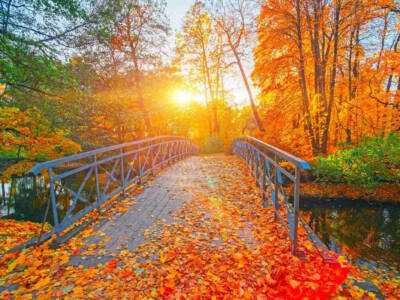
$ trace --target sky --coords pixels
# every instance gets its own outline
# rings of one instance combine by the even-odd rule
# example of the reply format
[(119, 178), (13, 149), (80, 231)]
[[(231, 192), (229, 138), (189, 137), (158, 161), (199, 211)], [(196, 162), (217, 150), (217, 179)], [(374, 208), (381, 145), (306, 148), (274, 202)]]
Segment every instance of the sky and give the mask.
[(190, 7), (195, 1), (193, 0), (167, 0), (167, 13), (171, 21), (171, 25), (174, 30), (178, 30), (181, 26), (183, 21), (183, 18), (186, 13)]
[[(196, 1), (194, 0), (166, 0), (167, 5), (166, 12), (170, 20), (172, 29), (175, 33), (180, 30), (183, 23), (183, 19), (186, 13), (189, 9), (191, 5)], [(233, 99), (231, 100), (240, 106), (247, 105), (248, 98), (246, 90), (238, 70), (237, 69), (237, 74), (233, 74), (233, 78), (228, 78), (225, 82), (227, 88), (231, 90)], [(248, 76), (248, 78), (252, 70), (252, 67), (244, 63)], [(253, 96), (257, 95), (253, 89)], [(251, 81), (249, 77), (248, 79)]]

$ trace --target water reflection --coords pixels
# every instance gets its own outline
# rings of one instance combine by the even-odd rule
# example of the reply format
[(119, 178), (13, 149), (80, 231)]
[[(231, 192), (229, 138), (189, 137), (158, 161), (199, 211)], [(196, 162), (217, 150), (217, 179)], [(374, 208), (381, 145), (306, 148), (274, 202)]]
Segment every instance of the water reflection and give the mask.
[[(49, 185), (45, 181), (43, 177), (37, 177), (25, 176), (27, 177), (13, 178), (7, 183), (2, 183), (0, 202), (0, 218), (10, 218), (18, 220), (27, 220), (35, 222), (42, 222), (44, 217), (50, 194)], [(82, 182), (86, 175), (86, 172), (79, 172), (73, 176), (63, 179), (55, 185), (55, 191), (59, 221), (63, 220), (69, 210), (73, 215), (97, 200), (95, 178), (91, 176), (81, 188)], [(68, 190), (75, 191), (80, 190), (80, 196), (88, 200), (87, 203), (79, 201), (73, 207), (73, 197)], [(46, 221), (54, 225), (52, 210), (49, 209)], [(99, 175), (101, 182), (101, 188), (106, 180)], [(111, 189), (114, 184), (109, 184)]]
[[(27, 220), (35, 222), (42, 222), (48, 199), (48, 189), (43, 179), (31, 177), (16, 178), (12, 178), (8, 183), (2, 183), (0, 207), (0, 217), (12, 218), (18, 220)], [(52, 221), (51, 211), (50, 210), (46, 221)]]
[(343, 201), (339, 200), (331, 201), (323, 201), (307, 200), (303, 199), (301, 206), (302, 214), (304, 218), (319, 237), (330, 249), (342, 254), (359, 263), (366, 263), (374, 267), (390, 267), (400, 271), (400, 205), (374, 203), (370, 203), (363, 201)]

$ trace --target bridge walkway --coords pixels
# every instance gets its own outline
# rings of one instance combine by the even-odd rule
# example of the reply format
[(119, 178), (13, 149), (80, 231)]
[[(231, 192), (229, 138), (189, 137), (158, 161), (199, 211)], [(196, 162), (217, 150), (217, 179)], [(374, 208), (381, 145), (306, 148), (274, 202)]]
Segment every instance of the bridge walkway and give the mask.
[[(179, 216), (184, 203), (186, 208), (197, 202), (198, 208), (203, 207), (201, 212), (205, 217), (205, 222), (222, 214), (219, 206), (214, 206), (212, 211), (205, 210), (203, 200), (213, 201), (222, 207), (224, 201), (232, 201), (243, 193), (239, 188), (248, 189), (247, 196), (251, 195), (255, 206), (260, 205), (261, 194), (255, 186), (247, 168), (238, 157), (219, 154), (210, 156), (193, 156), (178, 162), (163, 171), (151, 180), (146, 182), (139, 194), (129, 194), (107, 217), (101, 218), (98, 223), (93, 226), (93, 230), (84, 241), (85, 245), (81, 249), (92, 249), (96, 246), (96, 251), (82, 251), (83, 254), (72, 256), (68, 265), (79, 265), (94, 266), (100, 263), (105, 263), (124, 250), (135, 251), (144, 243), (154, 241), (154, 238), (164, 226), (176, 222), (181, 222)], [(252, 246), (255, 242), (250, 229), (246, 227), (239, 229), (239, 235)], [(222, 246), (219, 238), (213, 237), (212, 242), (213, 246), (217, 245)], [(229, 218), (233, 224), (234, 226), (235, 219)], [(238, 182), (241, 178), (243, 183)]]

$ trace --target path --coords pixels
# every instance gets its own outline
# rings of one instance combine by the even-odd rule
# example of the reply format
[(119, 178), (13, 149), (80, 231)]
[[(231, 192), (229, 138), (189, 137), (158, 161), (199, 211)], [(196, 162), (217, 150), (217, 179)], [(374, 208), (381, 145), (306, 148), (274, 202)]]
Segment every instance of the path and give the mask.
[[(12, 282), (22, 284), (14, 294), (17, 298), (38, 290), (37, 296), (100, 298), (156, 299), (161, 298), (186, 299), (268, 299), (324, 296), (334, 291), (346, 272), (341, 266), (324, 263), (318, 254), (300, 233), (300, 248), (307, 253), (308, 262), (302, 261), (290, 254), (290, 243), (285, 231), (274, 219), (272, 209), (262, 207), (262, 199), (247, 168), (239, 158), (225, 155), (191, 157), (177, 163), (157, 176), (140, 194), (128, 197), (115, 208), (113, 214), (107, 216), (56, 251), (45, 248), (26, 253), (23, 264), (27, 264), (23, 272), (13, 277)], [(49, 274), (40, 281), (31, 274)], [(44, 273), (43, 267), (53, 272)]]
[[(172, 215), (180, 209), (183, 203), (189, 203), (196, 197), (211, 197), (216, 203), (221, 201), (227, 191), (239, 186), (233, 186), (232, 179), (238, 176), (243, 176), (243, 170), (237, 166), (233, 168), (226, 168), (228, 161), (225, 155), (216, 155), (206, 157), (191, 157), (175, 164), (161, 173), (152, 181), (147, 183), (142, 193), (133, 197), (129, 196), (124, 204), (127, 208), (117, 209), (115, 214), (101, 222), (93, 229), (96, 234), (85, 239), (86, 246), (96, 245), (107, 239), (101, 246), (107, 250), (107, 255), (88, 255), (72, 257), (69, 264), (74, 265), (82, 264), (88, 266), (106, 262), (112, 258), (111, 254), (117, 254), (124, 250), (134, 251), (146, 240), (145, 236), (146, 230), (151, 230), (151, 237), (162, 226), (157, 226), (160, 222), (165, 224), (174, 222)], [(213, 211), (206, 211), (203, 206), (204, 222), (210, 221), (214, 214), (219, 214), (219, 207), (214, 207)], [(241, 185), (243, 189), (253, 190), (255, 204), (260, 196), (258, 190), (245, 182)], [(248, 238), (251, 234), (247, 227), (240, 231), (240, 236), (250, 244), (254, 241)], [(224, 165), (226, 170), (217, 174), (212, 170), (221, 170)], [(230, 180), (218, 181), (219, 177), (230, 178)], [(237, 157), (230, 158), (239, 161)], [(250, 174), (246, 174), (245, 179)]]
[[(197, 157), (192, 157), (175, 164), (161, 172), (153, 181), (146, 182), (145, 187), (139, 195), (135, 196), (128, 196), (124, 203), (125, 207), (116, 210), (116, 213), (102, 221), (93, 230), (99, 234), (88, 237), (84, 242), (88, 245), (96, 245), (104, 241), (104, 237), (107, 237), (103, 245), (108, 254), (116, 254), (124, 250), (128, 250), (132, 251), (139, 247), (145, 240), (144, 234), (147, 229), (161, 221), (169, 223), (173, 221), (171, 214), (181, 208), (183, 202), (192, 200), (194, 196), (191, 188), (203, 179), (194, 172), (195, 169), (200, 168), (201, 162)], [(88, 266), (109, 260), (112, 256), (98, 256), (94, 257), (85, 255), (83, 261), (80, 255), (71, 258), (70, 265), (76, 265), (83, 264)]]

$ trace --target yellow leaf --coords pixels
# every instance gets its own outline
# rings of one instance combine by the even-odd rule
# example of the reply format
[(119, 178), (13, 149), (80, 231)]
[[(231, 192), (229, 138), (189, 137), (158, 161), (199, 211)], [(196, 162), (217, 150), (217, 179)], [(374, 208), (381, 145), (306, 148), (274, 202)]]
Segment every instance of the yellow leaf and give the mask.
[(41, 279), (30, 289), (32, 291), (41, 289), (42, 288), (48, 284), (49, 284), (51, 280), (50, 277), (45, 277)]
[(213, 279), (213, 281), (220, 281), (220, 278), (209, 271), (208, 270), (207, 275)]
[(10, 264), (9, 264), (8, 268), (8, 272), (10, 272), (14, 270), (16, 266), (20, 265), (21, 264), (25, 261), (25, 259), (24, 255), (20, 255)]
[(80, 296), (82, 296), (84, 293), (84, 291), (82, 287), (78, 286), (79, 287), (75, 287), (72, 291), (73, 295)]

